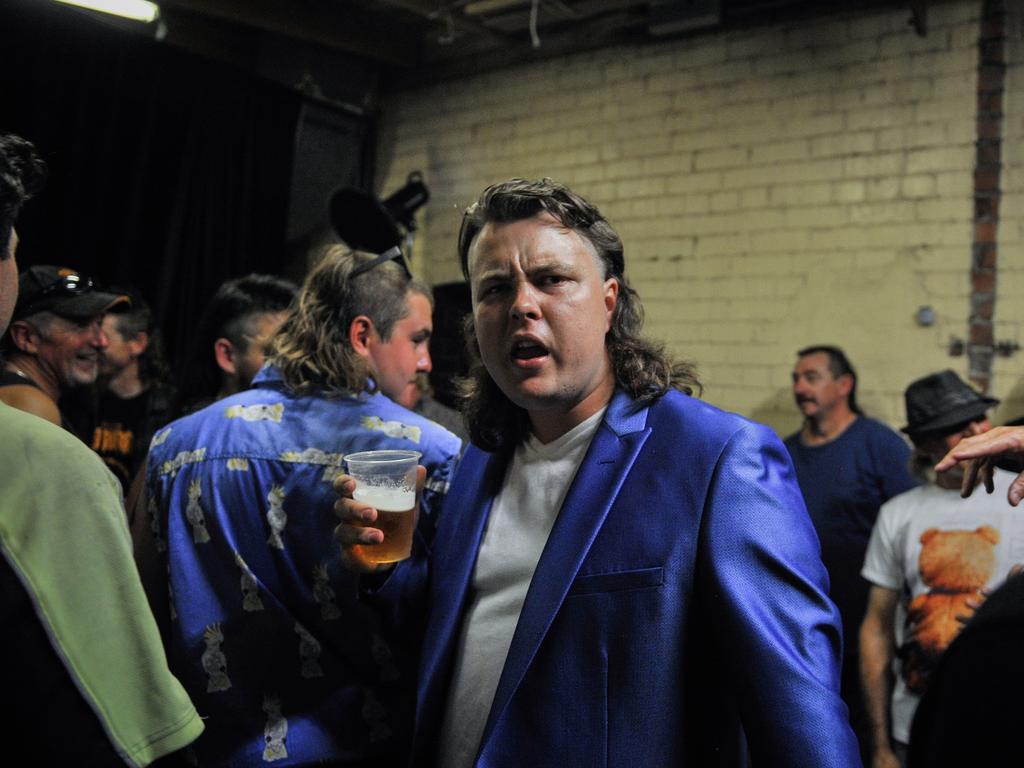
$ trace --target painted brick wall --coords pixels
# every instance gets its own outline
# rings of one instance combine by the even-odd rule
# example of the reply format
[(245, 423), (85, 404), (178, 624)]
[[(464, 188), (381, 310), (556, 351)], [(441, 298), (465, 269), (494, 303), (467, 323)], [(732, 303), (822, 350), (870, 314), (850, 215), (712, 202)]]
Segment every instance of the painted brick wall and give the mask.
[[(388, 97), (380, 139), (380, 190), (384, 195), (401, 185), (409, 170), (421, 169), (432, 191), (416, 244), (415, 269), (431, 283), (458, 279), (454, 243), (462, 209), (488, 184), (513, 176), (553, 176), (597, 203), (625, 240), (627, 275), (645, 301), (648, 333), (698, 364), (706, 386), (704, 399), (789, 432), (800, 423), (788, 390), (795, 349), (813, 342), (844, 346), (860, 373), (859, 400), (868, 412), (896, 426), (903, 423), (902, 389), (915, 377), (949, 366), (966, 377), (966, 358), (948, 355), (950, 337), (965, 338), (969, 311), (979, 0), (930, 3), (928, 36), (920, 38), (907, 25), (909, 11), (897, 8), (593, 52), (547, 63), (517, 67)], [(1024, 128), (1021, 11), (1010, 11), (1003, 182), (996, 337), (1018, 341), (1024, 291)], [(995, 362), (992, 394), (1010, 399), (1000, 416), (1024, 415), (1024, 352)], [(938, 320), (932, 327), (917, 326), (914, 313), (924, 304), (933, 307)]]
[[(998, 226), (999, 256), (994, 329), (995, 340), (1024, 345), (1022, 326), (1024, 319), (1024, 65), (1024, 9), (1019, 2), (1008, 2), (1006, 52), (1008, 66), (1005, 83), (1002, 158), (1000, 221)], [(993, 367), (993, 394), (1005, 399), (997, 414), (1004, 420), (1024, 415), (1024, 349), (1009, 357), (996, 356)]]

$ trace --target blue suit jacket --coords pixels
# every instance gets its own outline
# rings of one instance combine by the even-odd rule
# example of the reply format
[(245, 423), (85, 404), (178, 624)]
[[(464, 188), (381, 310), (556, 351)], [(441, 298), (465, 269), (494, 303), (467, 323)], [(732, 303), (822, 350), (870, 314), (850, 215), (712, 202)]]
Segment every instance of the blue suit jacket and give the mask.
[[(837, 690), (841, 639), (838, 613), (827, 596), (827, 578), (785, 447), (769, 429), (673, 391), (642, 409), (621, 392), (615, 395), (573, 482), (536, 568), (500, 679), (480, 747), (476, 766), (503, 767), (746, 765), (744, 731), (754, 766), (859, 766), (858, 750)], [(419, 677), (414, 764), (434, 765), (462, 617), (471, 597), (471, 574), (493, 499), (503, 479), (508, 457), (470, 449), (464, 456), (443, 511), (431, 559), (430, 606)]]

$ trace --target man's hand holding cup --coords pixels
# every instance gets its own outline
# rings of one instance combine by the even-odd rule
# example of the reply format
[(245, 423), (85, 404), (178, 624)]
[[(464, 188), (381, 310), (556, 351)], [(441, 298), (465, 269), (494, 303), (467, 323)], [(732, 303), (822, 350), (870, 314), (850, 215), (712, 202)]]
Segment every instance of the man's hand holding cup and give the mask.
[(341, 522), (335, 529), (335, 538), (340, 545), (343, 564), (352, 571), (366, 573), (380, 572), (391, 568), (393, 564), (409, 557), (418, 515), (419, 499), (425, 481), (426, 469), (416, 464), (421, 455), (413, 451), (369, 451), (345, 456), (349, 474), (338, 475), (332, 487), (340, 497), (333, 507)]

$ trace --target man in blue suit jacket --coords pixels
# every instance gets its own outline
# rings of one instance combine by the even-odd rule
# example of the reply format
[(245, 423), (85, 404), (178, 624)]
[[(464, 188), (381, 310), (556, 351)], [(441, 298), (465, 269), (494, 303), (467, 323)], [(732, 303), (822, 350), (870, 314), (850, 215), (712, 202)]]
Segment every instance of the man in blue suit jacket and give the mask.
[[(544, 766), (745, 766), (749, 757), (755, 766), (859, 766), (857, 749), (838, 690), (841, 632), (814, 534), (785, 449), (770, 430), (688, 396), (699, 385), (692, 371), (640, 336), (641, 306), (625, 280), (622, 241), (595, 207), (565, 187), (546, 180), (515, 180), (490, 187), (467, 213), (459, 239), (461, 264), (472, 290), (474, 364), (465, 409), (473, 440), (452, 483), (430, 554), (429, 599), (419, 675), (414, 763), (444, 768)], [(337, 535), (352, 568), (371, 570), (360, 558), (361, 548), (381, 542), (374, 509), (343, 498)], [(400, 566), (375, 595), (380, 600), (415, 595), (417, 567)], [(343, 476), (335, 487), (350, 497), (353, 483)]]

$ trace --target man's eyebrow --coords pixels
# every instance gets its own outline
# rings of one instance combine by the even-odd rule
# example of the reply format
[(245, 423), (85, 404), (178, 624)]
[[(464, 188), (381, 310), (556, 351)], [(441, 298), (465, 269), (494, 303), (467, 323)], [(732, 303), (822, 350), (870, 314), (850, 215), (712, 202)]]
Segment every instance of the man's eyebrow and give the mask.
[(553, 269), (572, 269), (576, 266), (573, 261), (555, 256), (548, 257), (542, 256), (536, 259), (525, 271), (529, 273), (545, 271)]
[[(556, 254), (541, 253), (530, 258), (523, 270), (527, 275), (542, 274), (553, 270), (566, 271), (574, 271), (578, 268), (575, 260)], [(471, 278), (480, 281), (508, 278), (516, 271), (505, 265), (497, 265), (488, 267), (484, 267), (482, 272), (476, 275), (471, 271)], [(479, 257), (477, 261), (479, 265)]]
[(497, 267), (492, 267), (486, 269), (475, 278), (481, 281), (492, 279), (503, 279), (508, 277), (512, 273), (507, 268)]

